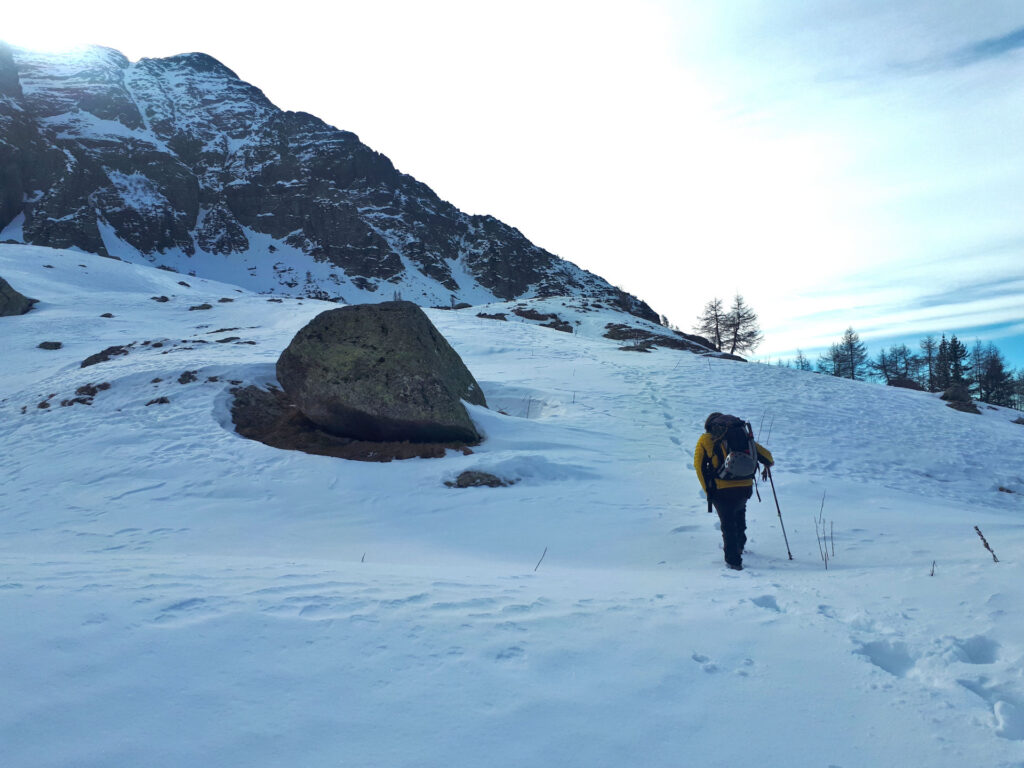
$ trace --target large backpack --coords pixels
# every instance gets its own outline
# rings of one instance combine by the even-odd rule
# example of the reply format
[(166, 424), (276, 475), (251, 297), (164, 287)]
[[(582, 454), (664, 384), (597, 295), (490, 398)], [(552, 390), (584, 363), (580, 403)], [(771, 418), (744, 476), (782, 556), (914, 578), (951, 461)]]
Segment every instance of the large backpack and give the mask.
[(758, 467), (758, 455), (751, 425), (734, 416), (722, 415), (714, 419), (709, 425), (709, 431), (714, 439), (715, 451), (723, 454), (724, 458), (717, 471), (717, 476), (724, 480), (743, 480), (755, 478)]

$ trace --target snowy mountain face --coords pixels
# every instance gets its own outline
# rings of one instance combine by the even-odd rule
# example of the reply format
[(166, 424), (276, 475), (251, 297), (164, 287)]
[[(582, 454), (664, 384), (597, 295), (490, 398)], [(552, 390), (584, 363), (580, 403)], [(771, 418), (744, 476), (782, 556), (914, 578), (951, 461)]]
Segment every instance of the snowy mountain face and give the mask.
[(236, 283), (252, 290), (357, 302), (391, 300), (397, 294), (423, 305), (475, 304), (556, 295), (590, 297), (651, 321), (658, 318), (647, 305), (596, 276), (533, 245), (519, 231), (491, 217), (465, 215), (348, 132), (331, 127), (310, 114), (280, 111), (256, 88), (207, 55), (195, 53), (132, 63), (115, 50), (96, 47), (57, 56), (0, 46), (0, 239), (84, 251)]
[[(1017, 412), (982, 405), (980, 416), (951, 410), (937, 395), (660, 348), (641, 355), (604, 336), (622, 313), (560, 298), (529, 303), (577, 328), (565, 334), (512, 303), (453, 311), (425, 310), (479, 382), (490, 408), (468, 407), (484, 440), (469, 453), (373, 464), (280, 450), (240, 437), (230, 421), (233, 386), (274, 383), (274, 362), (298, 329), (333, 304), (299, 297), (277, 297), (85, 253), (0, 244), (0, 276), (39, 303), (25, 315), (0, 318), (0, 741), (0, 765), (20, 768), (149, 766), (488, 768), (908, 766), (1019, 768), (1024, 754), (1024, 427)], [(707, 413), (718, 410), (746, 417), (775, 456), (774, 482), (794, 559), (789, 560), (770, 486), (748, 503), (748, 545), (742, 573), (725, 569), (715, 515), (707, 514), (691, 461)], [(515, 481), (504, 488), (453, 489), (444, 485), (469, 469)], [(985, 549), (973, 526), (981, 529), (1000, 562)], [(83, 367), (98, 351), (122, 351)]]

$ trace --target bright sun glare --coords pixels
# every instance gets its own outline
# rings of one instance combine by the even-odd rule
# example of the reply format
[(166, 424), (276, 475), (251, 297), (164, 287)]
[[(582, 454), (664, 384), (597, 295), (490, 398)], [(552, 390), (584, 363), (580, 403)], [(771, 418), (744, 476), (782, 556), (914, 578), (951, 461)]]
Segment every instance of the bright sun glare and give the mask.
[(11, 45), (30, 50), (49, 53), (59, 53), (71, 51), (83, 46), (81, 36), (70, 31), (41, 29), (28, 27), (13, 29), (5, 29), (1, 39)]
[(40, 12), (37, 6), (30, 11), (26, 8), (5, 10), (3, 27), (0, 31), (0, 40), (14, 46), (41, 52), (56, 53), (71, 51), (93, 41), (89, 39), (91, 25), (87, 19), (78, 18), (73, 7), (69, 8), (59, 1), (47, 5), (47, 12)]

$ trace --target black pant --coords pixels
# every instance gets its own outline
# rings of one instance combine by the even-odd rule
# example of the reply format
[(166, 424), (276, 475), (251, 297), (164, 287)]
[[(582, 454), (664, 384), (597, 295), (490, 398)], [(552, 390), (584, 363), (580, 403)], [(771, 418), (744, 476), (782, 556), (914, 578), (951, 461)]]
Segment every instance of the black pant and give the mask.
[(724, 559), (729, 565), (742, 565), (742, 554), (746, 541), (746, 502), (753, 495), (752, 486), (717, 489), (713, 493), (712, 502), (719, 516), (724, 548)]

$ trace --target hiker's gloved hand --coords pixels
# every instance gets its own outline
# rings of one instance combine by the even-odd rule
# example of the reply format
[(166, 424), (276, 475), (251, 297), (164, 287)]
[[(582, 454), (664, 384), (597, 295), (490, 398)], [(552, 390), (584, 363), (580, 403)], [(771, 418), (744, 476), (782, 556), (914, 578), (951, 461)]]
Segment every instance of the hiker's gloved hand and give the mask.
[(763, 481), (767, 481), (768, 475), (768, 468), (767, 466), (763, 466), (761, 473), (761, 480)]

